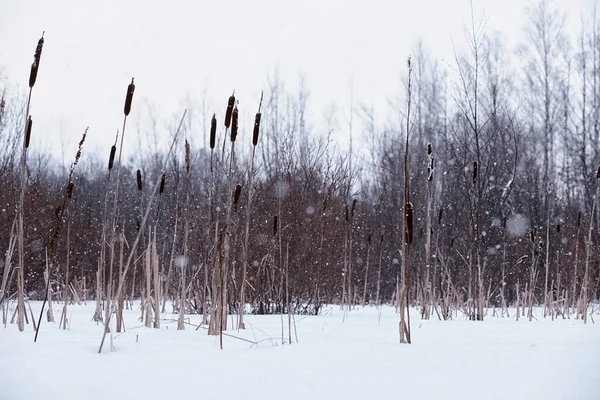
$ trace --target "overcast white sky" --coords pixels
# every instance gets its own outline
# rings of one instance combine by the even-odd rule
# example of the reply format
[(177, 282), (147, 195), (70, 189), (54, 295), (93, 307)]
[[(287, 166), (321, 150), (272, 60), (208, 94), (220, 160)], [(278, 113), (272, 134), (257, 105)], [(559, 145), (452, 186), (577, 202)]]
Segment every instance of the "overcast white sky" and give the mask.
[[(344, 125), (352, 86), (355, 102), (373, 103), (378, 114), (387, 113), (387, 100), (400, 90), (407, 57), (418, 40), (422, 39), (432, 55), (441, 62), (452, 59), (452, 44), (463, 45), (463, 23), (470, 19), (470, 2), (466, 0), (352, 0), (291, 1), (279, 0), (182, 1), (132, 0), (95, 1), (77, 0), (0, 0), (0, 68), (3, 72), (0, 85), (27, 87), (29, 71), (37, 41), (44, 30), (46, 40), (31, 109), (38, 146), (51, 146), (54, 152), (60, 151), (59, 137), (62, 132), (69, 145), (67, 153), (72, 153), (86, 126), (90, 125), (88, 150), (106, 152), (122, 122), (125, 88), (135, 76), (136, 90), (132, 114), (140, 111), (144, 99), (153, 104), (159, 117), (165, 121), (181, 113), (188, 95), (198, 100), (206, 89), (209, 101), (217, 106), (217, 115), (222, 115), (227, 98), (234, 89), (249, 128), (261, 89), (266, 89), (267, 76), (277, 68), (286, 88), (293, 89), (302, 75), (310, 92), (310, 113), (312, 121), (321, 122), (325, 106), (336, 102), (341, 112), (337, 119)], [(525, 8), (531, 0), (473, 0), (476, 16), (486, 15), (488, 32), (501, 31), (510, 50), (521, 39), (526, 19)], [(568, 13), (567, 30), (576, 35), (583, 10), (591, 13), (593, 0), (555, 0)], [(134, 117), (129, 126), (133, 135), (136, 122)]]

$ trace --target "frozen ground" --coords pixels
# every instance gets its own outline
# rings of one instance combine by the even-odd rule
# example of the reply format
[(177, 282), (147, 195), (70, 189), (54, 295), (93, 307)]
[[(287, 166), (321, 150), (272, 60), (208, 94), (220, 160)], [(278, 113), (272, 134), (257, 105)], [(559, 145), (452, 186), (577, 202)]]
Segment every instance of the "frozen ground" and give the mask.
[[(230, 337), (224, 337), (224, 350), (219, 350), (218, 338), (206, 336), (206, 331), (187, 325), (185, 331), (177, 331), (175, 322), (164, 321), (161, 330), (140, 327), (139, 311), (127, 311), (126, 316), (126, 333), (115, 336), (114, 343), (115, 351), (97, 354), (103, 328), (90, 321), (95, 306), (70, 306), (71, 331), (60, 331), (57, 324), (43, 323), (36, 345), (32, 326), (28, 324), (26, 333), (19, 333), (14, 324), (0, 329), (0, 400), (109, 399), (287, 399), (490, 399), (600, 399), (600, 315), (596, 315), (596, 324), (572, 320), (519, 320), (488, 317), (485, 322), (469, 322), (460, 317), (447, 323), (436, 320), (421, 321), (412, 313), (413, 345), (398, 344), (398, 318), (393, 308), (383, 308), (380, 325), (375, 308), (356, 309), (350, 312), (345, 321), (339, 307), (328, 308), (323, 316), (297, 317), (298, 343), (281, 345), (281, 320), (279, 316), (247, 316), (247, 330), (228, 332), (260, 343), (255, 345)], [(188, 316), (191, 323), (199, 323), (199, 316)], [(32, 303), (34, 312), (39, 312), (40, 303)], [(55, 305), (55, 316), (60, 316), (60, 307)], [(177, 318), (168, 313), (165, 318)]]

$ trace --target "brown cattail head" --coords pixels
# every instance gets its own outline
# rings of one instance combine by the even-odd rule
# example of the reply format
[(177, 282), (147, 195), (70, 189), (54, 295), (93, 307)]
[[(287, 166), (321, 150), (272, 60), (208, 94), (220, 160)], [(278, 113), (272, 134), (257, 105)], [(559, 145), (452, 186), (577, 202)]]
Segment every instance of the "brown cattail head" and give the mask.
[(70, 181), (67, 186), (67, 196), (70, 200), (72, 197), (72, 196), (74, 188), (74, 183), (71, 181)]
[(380, 237), (380, 244), (383, 243), (384, 239), (384, 235), (382, 234)]
[(142, 174), (141, 170), (139, 169), (137, 169), (136, 177), (137, 187), (138, 191), (141, 191), (143, 189)]
[(560, 233), (561, 229), (561, 224), (557, 224), (556, 228), (556, 232), (559, 233)]
[(452, 238), (450, 244), (450, 248), (452, 248), (454, 244), (455, 238)]
[(413, 206), (411, 202), (407, 202), (409, 203), (406, 203), (405, 212), (405, 216), (406, 228), (405, 226), (406, 233), (406, 237), (405, 239), (407, 244), (412, 244), (413, 238)]
[(237, 208), (239, 201), (241, 193), (242, 188), (241, 184), (238, 184), (235, 189), (234, 192), (233, 203), (234, 209), (237, 213)]
[(596, 178), (599, 179), (600, 179), (600, 168), (599, 166), (597, 171)]
[(278, 217), (276, 214), (273, 219), (273, 235), (275, 236), (277, 234), (278, 228)]
[(261, 113), (259, 112), (260, 113), (256, 113), (255, 118), (253, 133), (253, 146), (256, 146), (258, 142), (260, 127), (261, 117)]
[(216, 140), (216, 127), (217, 125), (216, 114), (213, 114), (212, 121), (211, 119), (210, 139), (209, 143), (211, 149), (214, 149)]
[(345, 221), (348, 222), (349, 220), (349, 208), (347, 204), (345, 206)]
[(159, 190), (159, 194), (163, 194), (165, 187), (166, 179), (166, 175), (164, 172), (161, 177), (160, 185)]
[(355, 209), (356, 207), (357, 201), (355, 198), (352, 203), (351, 214), (351, 218), (354, 218)]
[(529, 232), (530, 237), (530, 241), (531, 243), (535, 243), (535, 240), (536, 232), (535, 228), (532, 228)]
[(442, 220), (443, 214), (444, 209), (442, 207), (439, 211), (438, 216), (438, 225), (440, 225)]
[(477, 179), (478, 169), (478, 165), (477, 161), (474, 161), (473, 164), (473, 185), (476, 185)]
[(428, 166), (427, 170), (428, 174), (428, 180), (431, 181), (433, 180), (434, 168), (434, 159), (432, 151), (432, 145), (428, 143), (428, 150), (427, 148), (428, 156)]
[(578, 212), (577, 221), (577, 225), (579, 228), (581, 223), (581, 219), (582, 213), (581, 212), (582, 211)]
[(225, 127), (228, 128), (232, 125), (231, 124), (233, 110), (235, 103), (235, 97), (233, 93), (229, 98), (225, 117)]
[(29, 148), (31, 135), (32, 127), (32, 119), (30, 115), (28, 118), (26, 129), (25, 142), (25, 148)]
[(231, 131), (231, 142), (235, 142), (238, 132), (238, 119), (239, 117), (237, 105), (233, 110), (232, 114)]
[(44, 42), (44, 38), (42, 34), (42, 36), (38, 42), (34, 56), (34, 61), (31, 66), (29, 82), (29, 87), (32, 88), (35, 84), (39, 67), (42, 51)]
[(116, 152), (116, 146), (114, 145), (111, 147), (109, 159), (108, 168), (109, 171), (112, 170), (112, 169), (114, 165), (114, 160)]
[(186, 139), (185, 146), (185, 157), (186, 173), (189, 177), (190, 172), (191, 162), (191, 152), (190, 145)]
[(371, 234), (369, 234), (367, 238), (367, 244), (369, 245), (371, 244), (371, 240), (372, 240)]
[(124, 108), (124, 112), (125, 116), (128, 116), (131, 110), (132, 100), (135, 88), (134, 82), (134, 78), (132, 78), (131, 82), (128, 86), (127, 90), (125, 103)]

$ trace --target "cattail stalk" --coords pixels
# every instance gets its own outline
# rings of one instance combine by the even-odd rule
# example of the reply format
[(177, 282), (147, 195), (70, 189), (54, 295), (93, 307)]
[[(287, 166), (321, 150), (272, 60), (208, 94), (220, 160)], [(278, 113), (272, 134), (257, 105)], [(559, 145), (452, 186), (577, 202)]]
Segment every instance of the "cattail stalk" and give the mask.
[[(154, 186), (148, 201), (144, 215), (138, 232), (124, 267), (122, 276), (120, 278), (116, 293), (117, 298), (122, 291), (124, 286), (124, 278), (128, 272), (136, 249), (140, 241), (141, 235), (145, 228), (152, 206), (152, 201), (159, 189), (160, 183), (162, 179), (162, 177), (158, 179)], [(179, 124), (178, 128), (173, 137), (173, 140), (167, 153), (162, 163), (162, 170), (164, 175), (167, 165), (183, 124), (187, 110), (185, 110)], [(98, 352), (101, 353), (106, 336), (109, 330), (111, 313), (106, 321), (102, 338)]]
[(244, 241), (242, 267), (242, 279), (240, 293), (240, 305), (238, 325), (238, 329), (245, 329), (244, 319), (246, 279), (248, 260), (248, 251), (250, 227), (250, 221), (252, 201), (252, 183), (254, 171), (254, 162), (256, 147), (258, 141), (260, 128), (262, 97), (262, 92), (258, 110), (255, 119), (253, 131), (253, 137), (252, 142), (253, 146), (251, 160), (251, 165), (248, 174), (248, 201), (246, 213), (246, 220)]

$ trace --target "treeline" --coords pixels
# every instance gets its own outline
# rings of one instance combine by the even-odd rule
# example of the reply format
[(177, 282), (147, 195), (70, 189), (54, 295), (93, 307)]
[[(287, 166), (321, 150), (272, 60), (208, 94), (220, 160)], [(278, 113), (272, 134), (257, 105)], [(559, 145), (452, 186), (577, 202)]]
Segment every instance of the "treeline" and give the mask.
[[(578, 39), (571, 44), (561, 30), (563, 18), (548, 0), (531, 9), (527, 40), (518, 53), (518, 70), (508, 66), (509, 52), (478, 25), (467, 27), (468, 54), (456, 57), (456, 76), (446, 76), (420, 45), (412, 59), (410, 85), (397, 107), (401, 122), (377, 121), (373, 109), (362, 106), (356, 116), (360, 119), (362, 151), (337, 151), (330, 140), (311, 131), (306, 115), (307, 93), (286, 93), (276, 81), (255, 104), (261, 114), (253, 121), (238, 121), (236, 98), (218, 107), (209, 147), (199, 146), (211, 132), (181, 131), (168, 158), (168, 148), (121, 164), (117, 208), (111, 209), (117, 183), (117, 160), (109, 174), (109, 148), (103, 156), (84, 152), (71, 180), (75, 184), (66, 214), (61, 208), (69, 181), (52, 156), (37, 148), (28, 156), (24, 204), (24, 289), (30, 299), (44, 299), (46, 290), (44, 274), (48, 265), (52, 295), (101, 300), (114, 291), (130, 251), (133, 262), (123, 281), (123, 299), (142, 297), (156, 302), (146, 313), (157, 313), (162, 298), (174, 298), (174, 311), (213, 313), (220, 298), (222, 312), (238, 312), (242, 299), (254, 313), (317, 313), (324, 303), (370, 304), (397, 301), (404, 281), (410, 302), (421, 307), (422, 314), (450, 318), (452, 309), (459, 308), (475, 319), (482, 319), (485, 307), (543, 304), (548, 313), (565, 314), (572, 307), (585, 315), (587, 304), (600, 296), (600, 213), (598, 206), (600, 151), (600, 33), (595, 18), (583, 25)], [(13, 244), (19, 199), (21, 147), (26, 118), (22, 100), (4, 92), (0, 119), (0, 223), (1, 241), (0, 278), (4, 277), (5, 299), (14, 298), (17, 287)], [(405, 221), (404, 164), (409, 98), (408, 197), (412, 210), (408, 270), (402, 274)], [(132, 247), (140, 231), (138, 247)]]

